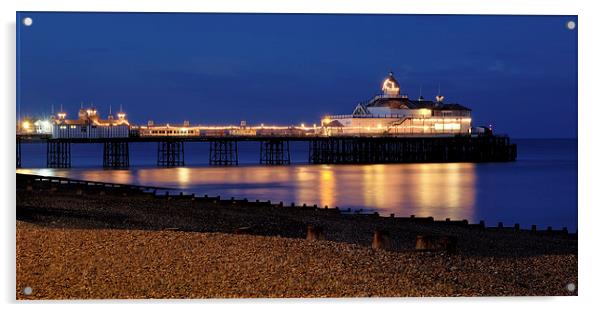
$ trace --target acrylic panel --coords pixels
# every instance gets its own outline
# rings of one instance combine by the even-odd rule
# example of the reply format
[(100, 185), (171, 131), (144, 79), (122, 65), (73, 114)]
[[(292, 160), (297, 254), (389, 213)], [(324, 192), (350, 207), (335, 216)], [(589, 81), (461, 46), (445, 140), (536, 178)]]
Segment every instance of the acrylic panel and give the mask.
[(480, 296), (577, 296), (577, 16), (326, 14), (137, 13), (17, 12), (16, 247), (16, 299), (84, 299)]

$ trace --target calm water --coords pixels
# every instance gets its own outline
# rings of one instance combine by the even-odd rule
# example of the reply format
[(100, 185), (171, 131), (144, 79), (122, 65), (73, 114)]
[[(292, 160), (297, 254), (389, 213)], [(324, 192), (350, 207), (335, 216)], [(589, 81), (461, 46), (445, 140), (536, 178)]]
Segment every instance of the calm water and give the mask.
[(181, 189), (189, 193), (217, 195), (227, 198), (231, 197), (314, 204), (381, 212), (385, 214), (394, 213), (400, 216), (432, 216), (438, 219), (467, 219), (474, 222), (485, 219), (489, 226), (501, 221), (509, 225), (519, 222), (523, 228), (532, 225), (558, 227), (567, 226), (571, 230), (577, 230), (577, 140), (517, 140), (519, 160), (512, 163), (473, 164), (469, 163), (369, 165), (307, 165), (308, 150), (306, 144), (292, 144), (291, 149), (293, 165), (272, 167), (258, 166), (259, 148), (257, 143), (241, 143), (239, 147), (240, 167), (208, 167), (208, 146), (202, 143), (186, 143), (186, 168), (155, 168), (156, 144), (132, 144), (130, 161), (133, 167), (128, 170), (102, 170), (102, 146), (88, 144), (72, 145), (72, 169), (45, 169), (45, 144), (23, 144), (22, 151), (24, 169), (16, 171), (89, 180), (161, 186)]

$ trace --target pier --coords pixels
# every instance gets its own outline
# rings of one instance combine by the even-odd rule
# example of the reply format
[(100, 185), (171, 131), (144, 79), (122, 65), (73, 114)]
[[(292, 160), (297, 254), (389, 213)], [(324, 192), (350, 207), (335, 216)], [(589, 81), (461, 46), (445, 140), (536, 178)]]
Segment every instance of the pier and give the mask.
[(380, 92), (369, 100), (357, 104), (352, 113), (345, 115), (327, 115), (312, 126), (301, 125), (247, 125), (247, 121), (241, 120), (240, 125), (193, 125), (187, 120), (180, 124), (169, 123), (156, 125), (151, 119), (144, 125), (130, 123), (121, 107), (115, 117), (110, 109), (107, 118), (103, 120), (94, 104), (85, 109), (82, 103), (76, 119), (67, 119), (67, 113), (62, 110), (48, 120), (25, 120), (19, 124), (21, 132), (17, 131), (17, 168), (22, 165), (21, 144), (41, 140), (47, 144), (47, 168), (71, 168), (71, 144), (103, 144), (103, 167), (110, 169), (128, 168), (130, 164), (129, 144), (133, 142), (157, 143), (157, 154), (156, 163), (158, 167), (185, 167), (185, 144), (191, 142), (204, 142), (209, 144), (208, 164), (218, 166), (235, 166), (239, 165), (238, 143), (244, 141), (259, 142), (258, 163), (264, 165), (289, 165), (291, 161), (290, 142), (306, 142), (309, 146), (308, 164), (367, 164), (390, 163), (453, 162), (504, 162), (517, 160), (517, 147), (506, 135), (494, 135), (491, 125), (472, 127), (472, 109), (457, 103), (444, 102), (445, 97), (439, 93), (430, 101), (421, 96), (413, 100), (403, 92), (393, 74), (389, 72), (382, 83)]
[(17, 168), (22, 165), (21, 144), (35, 143), (46, 143), (47, 168), (70, 168), (72, 164), (71, 144), (103, 144), (103, 167), (109, 169), (128, 168), (131, 164), (129, 157), (129, 144), (134, 142), (157, 144), (157, 167), (172, 167), (185, 166), (185, 143), (204, 142), (209, 144), (208, 164), (218, 166), (235, 166), (239, 164), (238, 142), (249, 141), (258, 143), (258, 163), (264, 165), (289, 165), (291, 161), (290, 142), (306, 142), (309, 146), (308, 164), (360, 164), (383, 163), (459, 162), (502, 162), (515, 161), (517, 156), (517, 148), (507, 136), (493, 135), (421, 136), (270, 136), (235, 136), (231, 135), (215, 136), (163, 136), (141, 137), (133, 136), (121, 138), (53, 138), (45, 136), (17, 135)]

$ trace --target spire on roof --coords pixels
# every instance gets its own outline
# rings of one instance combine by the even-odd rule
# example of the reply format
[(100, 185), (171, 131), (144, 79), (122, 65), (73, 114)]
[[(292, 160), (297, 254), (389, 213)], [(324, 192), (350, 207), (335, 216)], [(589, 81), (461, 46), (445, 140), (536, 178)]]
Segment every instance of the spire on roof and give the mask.
[(109, 113), (107, 119), (109, 120), (113, 120), (112, 110), (112, 106), (113, 105), (109, 104)]
[(439, 82), (438, 87), (438, 92), (436, 98), (436, 102), (440, 104), (443, 102), (444, 98), (443, 94), (442, 96), (441, 93), (441, 87)]
[(60, 106), (60, 110), (57, 114), (58, 118), (61, 120), (65, 119), (66, 115), (66, 114), (63, 110), (63, 106), (61, 102)]
[(384, 95), (391, 96), (395, 96), (393, 97), (399, 96), (400, 92), (400, 88), (398, 83), (394, 76), (392, 71), (390, 71), (388, 75), (383, 82), (381, 90), (382, 90)]
[(120, 109), (118, 113), (117, 114), (118, 118), (121, 120), (125, 120), (126, 115), (123, 111), (122, 106), (122, 104), (120, 104)]

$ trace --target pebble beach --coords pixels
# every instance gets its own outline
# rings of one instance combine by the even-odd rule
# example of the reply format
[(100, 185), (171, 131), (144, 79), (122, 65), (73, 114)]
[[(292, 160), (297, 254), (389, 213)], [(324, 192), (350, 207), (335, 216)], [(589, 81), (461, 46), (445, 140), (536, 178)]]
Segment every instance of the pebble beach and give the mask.
[[(293, 208), (280, 205), (183, 197), (162, 197), (141, 192), (107, 191), (99, 187), (69, 186), (54, 187), (43, 184), (24, 184), (17, 182), (16, 299), (246, 298), (380, 297), (435, 296), (518, 296), (577, 295), (577, 238), (575, 234), (550, 233), (476, 227), (456, 222), (417, 222), (413, 219), (347, 214), (329, 209)], [(415, 251), (416, 235), (450, 235), (457, 238), (457, 252), (440, 250)], [(390, 234), (391, 246), (385, 250), (370, 247), (375, 229)], [(307, 225), (318, 226), (324, 230), (323, 240), (306, 240)]]

